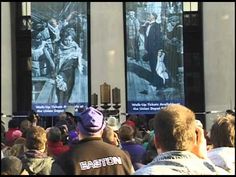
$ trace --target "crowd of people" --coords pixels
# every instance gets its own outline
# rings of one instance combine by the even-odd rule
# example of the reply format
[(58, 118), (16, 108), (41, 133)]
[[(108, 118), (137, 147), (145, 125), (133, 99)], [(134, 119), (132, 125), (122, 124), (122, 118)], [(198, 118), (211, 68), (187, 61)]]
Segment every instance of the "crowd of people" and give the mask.
[(106, 119), (102, 113), (97, 109), (90, 107), (85, 110), (76, 117), (69, 112), (64, 112), (59, 115), (56, 124), (50, 127), (42, 127), (38, 125), (40, 117), (36, 112), (31, 112), (27, 119), (18, 122), (14, 118), (9, 121), (7, 132), (2, 125), (1, 130), (1, 174), (4, 175), (235, 175), (235, 116), (234, 112), (227, 112), (216, 119), (211, 128), (209, 134), (204, 133), (204, 128), (201, 123), (197, 120), (193, 111), (185, 106), (177, 104), (171, 104), (157, 112), (155, 116), (149, 120), (147, 125), (143, 123), (134, 115), (129, 115), (125, 122), (120, 123), (117, 118), (113, 117)]

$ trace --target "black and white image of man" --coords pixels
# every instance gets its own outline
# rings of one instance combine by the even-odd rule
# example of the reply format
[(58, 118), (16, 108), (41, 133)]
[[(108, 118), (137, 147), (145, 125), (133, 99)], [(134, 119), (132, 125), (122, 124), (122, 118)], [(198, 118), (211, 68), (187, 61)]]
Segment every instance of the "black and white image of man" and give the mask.
[(137, 51), (140, 52), (135, 56), (139, 56), (139, 58), (135, 58), (130, 55), (129, 35), (130, 35), (129, 29), (130, 24), (128, 20), (126, 20), (126, 27), (125, 31), (126, 35), (126, 42), (127, 82), (127, 92), (128, 102), (133, 102), (131, 103), (146, 101), (168, 102), (179, 100), (184, 100), (183, 73), (183, 41), (182, 8), (182, 2), (126, 2), (124, 12), (127, 18), (132, 11), (139, 23), (139, 43)]

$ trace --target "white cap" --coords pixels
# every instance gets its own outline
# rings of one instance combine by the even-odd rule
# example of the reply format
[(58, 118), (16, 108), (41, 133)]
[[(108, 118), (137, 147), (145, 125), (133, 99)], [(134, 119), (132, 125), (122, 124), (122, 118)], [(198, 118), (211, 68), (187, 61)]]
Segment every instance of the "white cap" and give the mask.
[(75, 113), (75, 107), (73, 106), (67, 106), (65, 110), (64, 111), (64, 112), (68, 112), (72, 114), (74, 117)]
[(107, 122), (107, 126), (111, 127), (114, 131), (120, 130), (119, 129), (121, 125), (119, 121), (118, 123), (118, 119), (112, 116), (111, 116), (107, 119), (106, 124)]

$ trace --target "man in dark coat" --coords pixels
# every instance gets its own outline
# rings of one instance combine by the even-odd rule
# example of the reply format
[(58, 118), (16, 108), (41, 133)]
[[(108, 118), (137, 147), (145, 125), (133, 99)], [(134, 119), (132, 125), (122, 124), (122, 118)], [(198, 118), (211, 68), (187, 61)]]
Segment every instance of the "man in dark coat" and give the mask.
[(53, 164), (51, 174), (54, 175), (130, 175), (134, 173), (134, 169), (130, 158), (124, 151), (117, 147), (113, 145), (103, 142), (102, 137), (103, 130), (106, 126), (106, 122), (104, 118), (102, 113), (94, 108), (90, 107), (82, 112), (79, 117), (77, 125), (78, 137), (79, 140), (74, 142), (71, 146), (70, 150), (58, 156)]
[(157, 89), (163, 86), (163, 83), (161, 82), (161, 78), (157, 75), (156, 70), (157, 60), (157, 56), (158, 50), (163, 48), (162, 34), (161, 32), (160, 23), (159, 25), (156, 21), (157, 17), (157, 14), (153, 12), (154, 13), (150, 13), (146, 22), (142, 25), (140, 29), (140, 33), (144, 34), (145, 38), (145, 49), (147, 53), (146, 56), (149, 63), (152, 75), (151, 82), (152, 80), (152, 85), (156, 86), (157, 88)]

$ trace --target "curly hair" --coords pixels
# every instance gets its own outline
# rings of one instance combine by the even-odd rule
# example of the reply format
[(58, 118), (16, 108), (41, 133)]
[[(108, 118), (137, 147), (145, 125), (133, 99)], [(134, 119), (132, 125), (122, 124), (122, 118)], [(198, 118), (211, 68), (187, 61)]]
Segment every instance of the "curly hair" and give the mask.
[(41, 150), (45, 148), (45, 144), (47, 140), (46, 136), (46, 132), (43, 127), (38, 126), (34, 126), (30, 128), (29, 128), (26, 135), (26, 146), (28, 149)]

